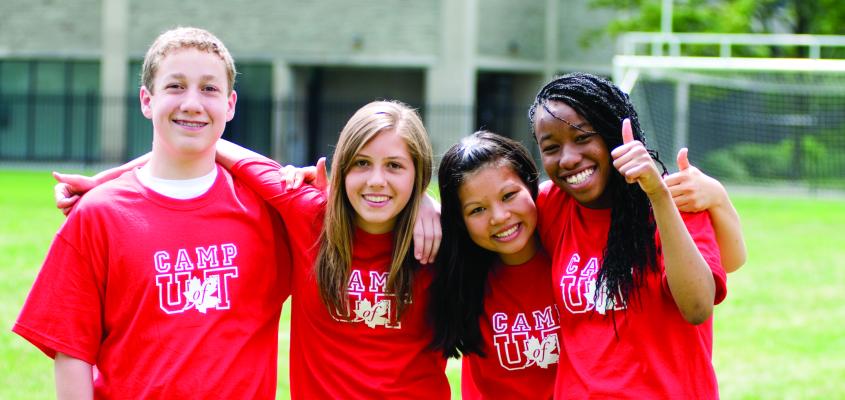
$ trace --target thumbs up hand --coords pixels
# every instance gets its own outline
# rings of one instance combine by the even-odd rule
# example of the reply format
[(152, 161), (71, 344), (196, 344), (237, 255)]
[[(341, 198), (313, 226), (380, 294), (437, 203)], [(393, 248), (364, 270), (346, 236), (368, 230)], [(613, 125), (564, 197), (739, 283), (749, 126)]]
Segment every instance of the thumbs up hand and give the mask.
[(722, 185), (715, 179), (706, 175), (697, 168), (689, 164), (687, 148), (682, 148), (677, 154), (677, 163), (679, 171), (666, 177), (665, 182), (678, 209), (683, 212), (699, 212), (720, 205), (724, 198)]
[(677, 157), (677, 165), (680, 171), (684, 171), (690, 168), (690, 164), (688, 158), (688, 149), (684, 147), (679, 150)]
[(634, 139), (630, 121), (627, 117), (622, 124), (622, 132), (623, 144), (615, 149), (611, 152), (614, 167), (621, 173), (628, 183), (638, 183), (644, 192), (650, 196), (658, 192), (664, 185), (661, 175), (648, 152), (642, 142)]

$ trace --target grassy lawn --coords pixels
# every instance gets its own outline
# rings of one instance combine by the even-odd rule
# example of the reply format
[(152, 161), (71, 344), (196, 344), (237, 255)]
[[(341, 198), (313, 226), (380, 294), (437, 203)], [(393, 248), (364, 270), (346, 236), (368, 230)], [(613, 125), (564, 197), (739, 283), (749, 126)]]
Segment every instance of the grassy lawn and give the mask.
[[(742, 217), (749, 251), (749, 260), (741, 270), (729, 276), (729, 294), (725, 302), (716, 308), (714, 359), (723, 399), (817, 398), (845, 398), (845, 307), (843, 293), (845, 286), (845, 235), (840, 231), (845, 225), (845, 201), (796, 198), (767, 198), (762, 194), (758, 196), (745, 195), (734, 199)], [(0, 399), (46, 399), (54, 397), (52, 362), (27, 342), (9, 331), (39, 268), (53, 235), (64, 218), (52, 205), (52, 179), (47, 172), (0, 171), (0, 185), (5, 191), (0, 197), (0, 252), (3, 256), (0, 273)], [(288, 314), (286, 308), (280, 333), (279, 398), (287, 397)], [(458, 370), (453, 362), (449, 371), (454, 390), (457, 395)]]

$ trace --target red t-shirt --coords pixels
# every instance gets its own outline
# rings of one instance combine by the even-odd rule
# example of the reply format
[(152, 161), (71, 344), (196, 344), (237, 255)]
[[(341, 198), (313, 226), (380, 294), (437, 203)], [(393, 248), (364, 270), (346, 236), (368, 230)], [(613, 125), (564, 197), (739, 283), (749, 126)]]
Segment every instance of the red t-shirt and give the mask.
[(432, 335), (425, 313), (432, 274), (429, 267), (420, 267), (415, 271), (410, 301), (400, 321), (396, 317), (396, 297), (385, 290), (393, 244), (392, 233), (375, 235), (356, 229), (353, 242), (348, 309), (331, 313), (321, 299), (314, 275), (314, 267), (326, 203), (324, 193), (307, 185), (288, 192), (278, 173), (278, 165), (268, 159), (248, 159), (233, 166), (233, 174), (244, 180), (279, 211), (289, 232), (293, 261), (290, 367), (291, 398), (400, 398), (437, 399), (450, 398), (450, 388), (444, 372), (446, 363), (439, 352), (428, 350)]
[[(637, 295), (626, 308), (622, 304), (615, 306), (616, 332), (606, 304), (594, 304), (595, 277), (600, 264), (610, 225), (610, 209), (591, 209), (583, 206), (548, 181), (541, 185), (538, 207), (541, 217), (539, 231), (544, 245), (551, 257), (556, 300), (560, 314), (562, 350), (555, 391), (555, 398), (656, 398), (701, 399), (718, 398), (718, 388), (712, 362), (712, 318), (697, 326), (685, 321), (677, 307), (669, 290), (661, 255), (657, 255), (661, 273), (648, 274)], [(716, 284), (715, 304), (721, 302), (726, 294), (726, 278), (708, 213), (682, 214), (684, 221), (699, 250), (710, 267)]]
[(220, 167), (218, 177), (208, 192), (197, 198), (182, 201), (166, 197), (141, 186), (133, 170), (88, 192), (80, 201), (57, 234), (13, 330), (31, 342), (52, 358), (58, 351), (96, 366), (95, 397), (112, 399), (195, 398), (275, 398), (278, 326), (282, 303), (289, 293), (290, 256), (282, 223), (263, 200)]
[(462, 399), (518, 399), (547, 399), (552, 398), (559, 355), (559, 317), (550, 278), (550, 260), (543, 251), (539, 251), (532, 259), (522, 265), (504, 265), (500, 263), (488, 274), (488, 290), (484, 299), (484, 315), (479, 318), (485, 357), (472, 354), (463, 357), (461, 387)]

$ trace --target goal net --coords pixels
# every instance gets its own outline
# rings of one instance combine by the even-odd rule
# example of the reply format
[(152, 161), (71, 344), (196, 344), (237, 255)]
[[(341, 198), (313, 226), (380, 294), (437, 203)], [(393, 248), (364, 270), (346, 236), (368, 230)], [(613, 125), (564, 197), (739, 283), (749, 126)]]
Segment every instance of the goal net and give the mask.
[(723, 180), (745, 183), (784, 181), (845, 188), (845, 61), (813, 59), (761, 59), (618, 56), (615, 62), (617, 83), (629, 92), (636, 107), (650, 147), (657, 149), (666, 164), (674, 164), (678, 148), (688, 147), (691, 162), (709, 174)]

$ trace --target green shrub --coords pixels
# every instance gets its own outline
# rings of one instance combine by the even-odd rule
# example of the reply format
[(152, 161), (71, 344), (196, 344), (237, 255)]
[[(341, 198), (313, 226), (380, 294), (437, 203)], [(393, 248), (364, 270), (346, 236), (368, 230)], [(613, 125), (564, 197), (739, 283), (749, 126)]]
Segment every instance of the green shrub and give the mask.
[(709, 153), (702, 162), (700, 168), (708, 174), (716, 177), (722, 179), (737, 181), (748, 180), (749, 174), (744, 164), (740, 162), (731, 154), (729, 150), (720, 150)]
[(797, 161), (795, 155), (795, 141), (791, 137), (774, 144), (741, 143), (731, 147), (711, 152), (705, 158), (701, 166), (704, 171), (719, 178), (737, 181), (751, 179), (760, 180), (801, 178), (812, 181), (823, 179), (845, 179), (845, 154), (840, 133), (815, 136), (804, 136), (801, 140), (801, 148)]

